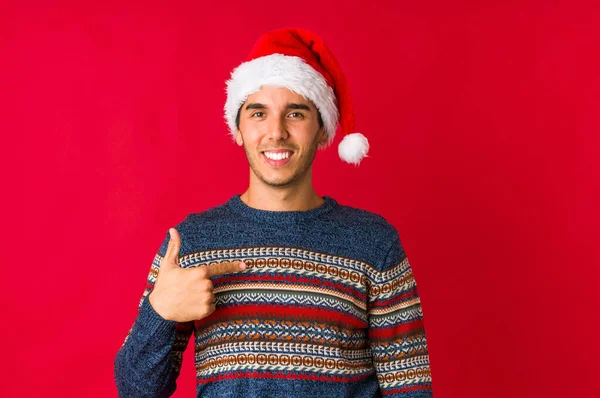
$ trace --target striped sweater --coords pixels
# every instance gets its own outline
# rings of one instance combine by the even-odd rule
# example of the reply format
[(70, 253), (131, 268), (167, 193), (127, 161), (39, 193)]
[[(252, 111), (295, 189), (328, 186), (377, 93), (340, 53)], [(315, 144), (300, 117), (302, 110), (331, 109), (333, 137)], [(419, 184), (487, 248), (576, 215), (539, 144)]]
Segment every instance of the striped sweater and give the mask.
[(114, 376), (120, 397), (168, 397), (174, 393), (181, 368), (183, 352), (193, 332), (194, 338), (197, 397), (378, 397), (432, 397), (432, 386), (423, 314), (415, 280), (397, 230), (380, 215), (341, 204), (326, 195), (323, 205), (307, 211), (270, 211), (251, 208), (236, 194), (225, 203), (202, 212), (190, 214), (176, 227), (181, 236), (180, 267), (200, 267), (218, 262), (243, 260), (248, 266), (243, 272), (213, 277), (216, 311), (204, 319), (182, 323), (163, 319), (151, 306), (149, 300), (169, 238), (168, 232), (153, 261), (138, 309), (138, 314), (114, 360)]

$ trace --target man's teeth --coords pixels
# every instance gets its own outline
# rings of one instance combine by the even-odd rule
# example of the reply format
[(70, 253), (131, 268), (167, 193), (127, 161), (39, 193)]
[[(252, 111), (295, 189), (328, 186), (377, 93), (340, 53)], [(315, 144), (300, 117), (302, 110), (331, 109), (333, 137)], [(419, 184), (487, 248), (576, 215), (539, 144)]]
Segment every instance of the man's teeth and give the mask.
[(288, 158), (291, 154), (290, 152), (277, 153), (265, 152), (264, 151), (265, 156), (273, 160), (280, 160)]

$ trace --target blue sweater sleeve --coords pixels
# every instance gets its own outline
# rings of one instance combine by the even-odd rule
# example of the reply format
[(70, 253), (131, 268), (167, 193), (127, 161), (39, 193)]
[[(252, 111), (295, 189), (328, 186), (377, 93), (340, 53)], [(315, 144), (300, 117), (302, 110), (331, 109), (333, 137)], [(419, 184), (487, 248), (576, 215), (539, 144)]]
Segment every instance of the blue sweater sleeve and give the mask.
[(182, 323), (164, 319), (155, 311), (150, 303), (149, 298), (154, 286), (166, 244), (164, 241), (161, 251), (156, 255), (147, 278), (147, 284), (138, 307), (138, 314), (114, 360), (114, 375), (119, 397), (140, 397), (149, 398), (170, 397), (176, 389), (176, 380), (180, 373), (183, 355), (193, 330), (193, 321)]
[(390, 248), (384, 261), (382, 269), (376, 270), (372, 277), (372, 284), (369, 290), (369, 338), (375, 367), (382, 395), (386, 397), (429, 398), (433, 396), (430, 366), (423, 314), (420, 297), (411, 266), (405, 253), (397, 231), (394, 232)]

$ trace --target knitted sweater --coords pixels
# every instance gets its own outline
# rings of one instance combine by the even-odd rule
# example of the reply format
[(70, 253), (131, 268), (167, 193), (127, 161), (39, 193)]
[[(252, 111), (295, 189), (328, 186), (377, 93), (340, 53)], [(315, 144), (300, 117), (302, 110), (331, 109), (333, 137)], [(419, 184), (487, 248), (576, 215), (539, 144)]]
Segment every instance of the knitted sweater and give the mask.
[(183, 268), (204, 266), (218, 262), (243, 260), (248, 266), (242, 272), (213, 277), (216, 310), (204, 319), (182, 323), (166, 320), (153, 310), (148, 299), (157, 277), (161, 259), (165, 256), (169, 238), (168, 232), (153, 261), (135, 320), (114, 360), (114, 375), (120, 397), (168, 397), (174, 393), (182, 362), (182, 356), (193, 331), (194, 337), (197, 397), (375, 397), (379, 396), (414, 397), (432, 397), (432, 386), (423, 315), (415, 279), (395, 228), (380, 215), (341, 204), (326, 195), (323, 205), (307, 211), (272, 211), (250, 208), (235, 194), (225, 203), (202, 212), (190, 214), (176, 227), (182, 237), (178, 263)]

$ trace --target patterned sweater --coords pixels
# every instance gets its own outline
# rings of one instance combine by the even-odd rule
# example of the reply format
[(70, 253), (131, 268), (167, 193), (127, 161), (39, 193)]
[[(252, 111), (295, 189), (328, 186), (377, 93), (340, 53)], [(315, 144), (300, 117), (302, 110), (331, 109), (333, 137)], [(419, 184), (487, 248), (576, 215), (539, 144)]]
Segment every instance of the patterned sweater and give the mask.
[(413, 397), (432, 397), (432, 386), (423, 314), (415, 280), (396, 229), (380, 215), (341, 204), (326, 195), (324, 204), (307, 211), (272, 211), (250, 208), (236, 194), (225, 203), (202, 212), (190, 214), (176, 227), (181, 236), (180, 267), (199, 267), (223, 261), (245, 261), (248, 267), (242, 272), (213, 277), (216, 311), (204, 319), (182, 323), (166, 320), (153, 310), (147, 298), (153, 289), (161, 259), (166, 253), (169, 237), (168, 232), (153, 261), (135, 320), (114, 360), (114, 376), (120, 397), (168, 397), (174, 393), (182, 362), (182, 356), (193, 331), (194, 337), (197, 397), (376, 397), (380, 396)]

